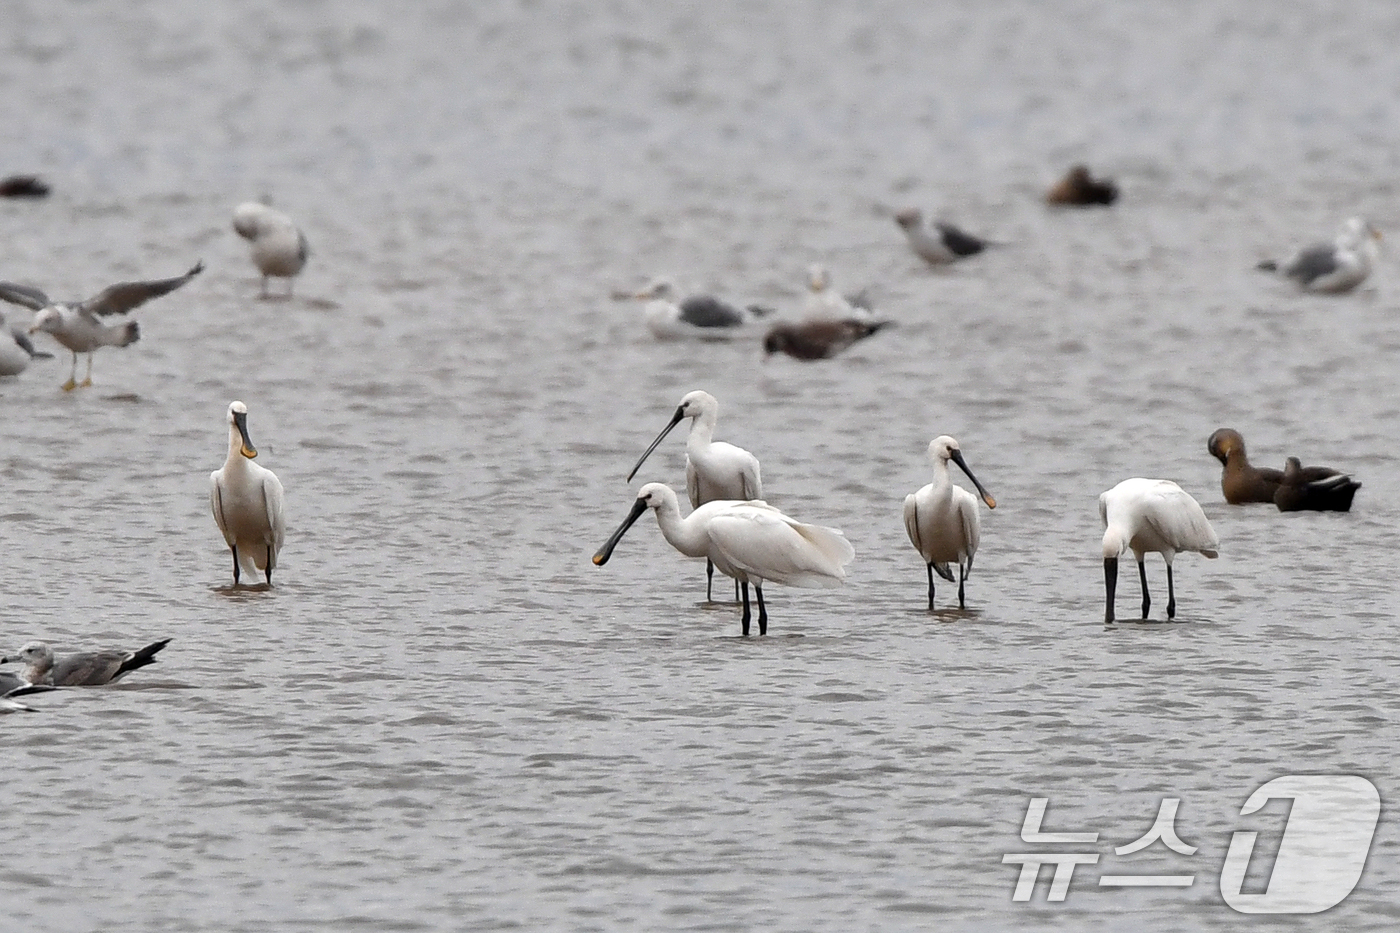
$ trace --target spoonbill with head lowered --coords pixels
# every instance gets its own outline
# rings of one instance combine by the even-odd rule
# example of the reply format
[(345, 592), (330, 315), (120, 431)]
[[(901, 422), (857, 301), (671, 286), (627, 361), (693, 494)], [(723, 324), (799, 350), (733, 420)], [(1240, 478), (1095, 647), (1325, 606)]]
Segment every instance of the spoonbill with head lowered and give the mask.
[[(686, 418), (691, 418), (691, 427), (687, 441), (686, 482), (688, 497), (693, 508), (718, 500), (744, 501), (762, 499), (759, 461), (749, 452), (732, 444), (712, 440), (717, 419), (718, 401), (707, 392), (697, 390), (684, 395), (671, 420), (638, 460), (626, 478), (630, 481), (650, 454), (676, 425)], [(707, 560), (707, 602), (711, 600), (714, 562)]]
[(1147, 619), (1150, 603), (1144, 560), (1146, 551), (1162, 553), (1166, 563), (1169, 594), (1167, 616), (1174, 619), (1175, 607), (1172, 562), (1176, 552), (1196, 551), (1211, 559), (1218, 557), (1219, 540), (1198, 502), (1175, 483), (1167, 480), (1132, 478), (1123, 481), (1099, 497), (1100, 516), (1106, 528), (1102, 543), (1106, 592), (1106, 624), (1114, 621), (1114, 604), (1119, 554), (1131, 548), (1137, 561), (1142, 589), (1142, 617)]
[(995, 501), (969, 469), (954, 438), (944, 435), (930, 442), (928, 453), (934, 465), (934, 481), (906, 497), (903, 511), (906, 530), (912, 543), (926, 562), (928, 570), (928, 609), (934, 609), (934, 571), (951, 583), (954, 579), (948, 564), (956, 561), (959, 567), (958, 584), (959, 609), (965, 609), (965, 579), (969, 575), (980, 538), (980, 518), (976, 496), (952, 483), (948, 466), (950, 460), (956, 463), (970, 479), (989, 508), (995, 508)]
[(767, 617), (762, 591), (764, 581), (804, 587), (835, 587), (845, 580), (844, 566), (854, 558), (854, 549), (839, 530), (800, 523), (761, 501), (712, 501), (695, 508), (687, 518), (680, 517), (678, 495), (665, 484), (651, 483), (642, 486), (629, 514), (592, 558), (595, 565), (605, 565), (622, 536), (648, 508), (654, 509), (661, 532), (669, 543), (687, 557), (704, 557), (741, 584), (743, 604), (742, 635), (749, 636), (751, 617), (748, 585), (754, 584), (759, 610), (759, 635), (766, 635)]

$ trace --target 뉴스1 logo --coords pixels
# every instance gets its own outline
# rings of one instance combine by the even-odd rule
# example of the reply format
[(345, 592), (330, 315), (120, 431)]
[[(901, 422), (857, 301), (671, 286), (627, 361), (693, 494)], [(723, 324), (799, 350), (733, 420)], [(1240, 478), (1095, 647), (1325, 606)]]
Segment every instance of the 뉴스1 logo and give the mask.
[[(1293, 803), (1264, 892), (1243, 894), (1244, 882), (1258, 833), (1238, 830), (1232, 836), (1219, 881), (1225, 904), (1241, 913), (1272, 914), (1307, 914), (1330, 909), (1346, 898), (1360, 880), (1380, 813), (1380, 794), (1368, 779), (1354, 775), (1287, 775), (1269, 781), (1252, 793), (1241, 809), (1241, 816), (1257, 812), (1271, 799), (1291, 798)], [(1099, 852), (1061, 852), (1005, 853), (1002, 863), (1021, 865), (1012, 898), (1013, 902), (1029, 901), (1043, 865), (1054, 865), (1046, 900), (1053, 903), (1065, 900), (1077, 865), (1098, 865)], [(1198, 847), (1182, 842), (1174, 827), (1180, 798), (1163, 798), (1151, 829), (1140, 839), (1114, 849), (1115, 855), (1130, 855), (1158, 842), (1179, 855), (1193, 856)], [(1041, 828), (1049, 798), (1030, 799), (1019, 837), (1029, 844), (1080, 845), (1097, 843), (1098, 832), (1043, 832)], [(1196, 875), (1100, 874), (1099, 887), (1191, 887)]]

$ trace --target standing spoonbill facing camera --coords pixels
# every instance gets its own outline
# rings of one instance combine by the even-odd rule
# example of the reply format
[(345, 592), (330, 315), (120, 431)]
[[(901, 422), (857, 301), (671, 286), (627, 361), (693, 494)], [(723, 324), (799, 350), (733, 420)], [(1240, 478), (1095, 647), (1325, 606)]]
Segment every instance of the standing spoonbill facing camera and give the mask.
[(211, 506), (215, 520), (233, 554), (235, 587), (240, 582), (240, 564), (251, 576), (261, 569), (269, 586), (285, 534), (283, 488), (275, 473), (252, 462), (257, 455), (247, 430), (247, 407), (242, 401), (234, 401), (228, 407), (229, 445), (226, 461), (222, 468), (211, 473)]
[(854, 549), (839, 530), (800, 523), (761, 501), (713, 501), (697, 507), (685, 519), (680, 516), (678, 495), (667, 485), (650, 482), (641, 488), (630, 513), (592, 558), (595, 565), (605, 565), (622, 536), (648, 508), (655, 509), (659, 528), (667, 541), (686, 557), (704, 557), (742, 585), (742, 635), (749, 636), (751, 617), (749, 586), (752, 582), (757, 596), (759, 635), (766, 635), (767, 617), (762, 591), (764, 581), (803, 587), (835, 587), (845, 580), (844, 566), (854, 559)]
[(1175, 606), (1172, 564), (1175, 554), (1182, 551), (1196, 551), (1211, 559), (1218, 557), (1219, 540), (1198, 502), (1175, 483), (1167, 480), (1132, 478), (1123, 481), (1099, 496), (1099, 512), (1106, 529), (1102, 543), (1106, 592), (1106, 624), (1114, 621), (1114, 605), (1119, 555), (1128, 548), (1133, 551), (1138, 565), (1142, 591), (1142, 618), (1147, 619), (1150, 603), (1144, 560), (1145, 552), (1152, 551), (1162, 553), (1166, 563), (1169, 594), (1167, 617), (1174, 618)]
[[(671, 420), (637, 461), (626, 479), (630, 482), (650, 454), (676, 425), (686, 418), (692, 419), (686, 447), (686, 486), (689, 500), (694, 509), (708, 502), (723, 500), (742, 501), (762, 499), (762, 492), (759, 461), (748, 451), (724, 442), (716, 442), (712, 439), (717, 420), (718, 401), (707, 392), (697, 390), (684, 395)], [(712, 601), (713, 562), (707, 560), (707, 603)]]
[(970, 573), (980, 538), (980, 517), (976, 497), (966, 490), (953, 484), (948, 466), (949, 460), (956, 462), (972, 482), (989, 508), (995, 508), (995, 501), (969, 469), (954, 438), (944, 435), (929, 442), (928, 453), (934, 465), (934, 481), (905, 498), (903, 512), (905, 527), (911, 542), (926, 562), (928, 570), (928, 609), (934, 609), (934, 571), (951, 583), (954, 579), (949, 564), (956, 561), (959, 567), (958, 584), (959, 609), (965, 609), (964, 581)]

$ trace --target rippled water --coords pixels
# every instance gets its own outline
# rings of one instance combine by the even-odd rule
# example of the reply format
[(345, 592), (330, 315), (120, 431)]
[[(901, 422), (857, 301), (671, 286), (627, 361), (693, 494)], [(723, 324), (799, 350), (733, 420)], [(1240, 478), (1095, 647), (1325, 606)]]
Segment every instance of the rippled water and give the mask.
[[(6, 3), (0, 73), (7, 171), (43, 171), (56, 190), (47, 202), (0, 204), (4, 277), (76, 299), (120, 278), (174, 275), (202, 256), (204, 276), (138, 312), (142, 342), (97, 354), (94, 389), (63, 394), (64, 357), (0, 383), (6, 647), (39, 636), (67, 649), (174, 638), (157, 664), (114, 687), (37, 697), (42, 713), (3, 719), (10, 854), (0, 865), (0, 909), (17, 928), (36, 930), (836, 929), (1237, 928), (1217, 880), (1234, 829), (1279, 830), (1279, 804), (1252, 825), (1238, 810), (1259, 784), (1283, 773), (1361, 773), (1390, 801), (1397, 718), (1394, 560), (1399, 329), (1390, 257), (1365, 289), (1344, 299), (1301, 296), (1251, 266), (1323, 235), (1354, 212), (1398, 233), (1400, 11), (1387, 4), (973, 4), (448, 4), (391, 11), (375, 4), (210, 5), (172, 1), (123, 6)], [(760, 456), (768, 500), (801, 519), (843, 528), (858, 551), (847, 586), (828, 592), (769, 587), (770, 637), (739, 640), (736, 610), (702, 606), (703, 570), (672, 552), (647, 516), (601, 570), (587, 560), (631, 504), (625, 471), (692, 387), (721, 398), (719, 435)], [(896, 327), (827, 364), (761, 359), (757, 343), (657, 344), (610, 291), (659, 273), (796, 313), (811, 261), (849, 289), (872, 283)], [(1202, 501), (1222, 540), (1220, 560), (1178, 560), (1178, 624), (1103, 626), (1097, 493), (1132, 474), (1174, 478)], [(901, 498), (929, 480), (928, 439), (951, 432), (1000, 505), (986, 513), (967, 612), (924, 612), (924, 571), (900, 524)], [(224, 457), (229, 399), (248, 402), (252, 437), (287, 489), (290, 529), (275, 590), (230, 592), (228, 554), (207, 511), (207, 475)], [(1365, 483), (1349, 516), (1226, 507), (1204, 439), (1226, 424), (1242, 431), (1261, 464), (1293, 455), (1350, 469)], [(1066, 902), (1012, 903), (1021, 822), (1031, 796), (1050, 798), (1046, 830), (1101, 832), (1100, 865), (1080, 868)], [(230, 211), (260, 193), (302, 221), (315, 253), (292, 302), (263, 302)], [(949, 271), (931, 272), (905, 251), (889, 212), (915, 204), (1007, 244)], [(1384, 814), (1360, 885), (1326, 920), (1351, 931), (1395, 925), (1397, 831)], [(1125, 196), (1111, 211), (1049, 212), (1036, 199), (1068, 163), (1081, 160), (1118, 178)], [(1114, 856), (1149, 828), (1163, 796), (1182, 799), (1176, 830), (1197, 855)], [(1095, 878), (1121, 870), (1195, 874), (1189, 889), (1106, 890)], [(683, 483), (679, 436), (655, 453), (638, 479)], [(1149, 559), (1158, 620), (1165, 604), (1162, 563)], [(1129, 574), (1119, 612), (1137, 603)]]

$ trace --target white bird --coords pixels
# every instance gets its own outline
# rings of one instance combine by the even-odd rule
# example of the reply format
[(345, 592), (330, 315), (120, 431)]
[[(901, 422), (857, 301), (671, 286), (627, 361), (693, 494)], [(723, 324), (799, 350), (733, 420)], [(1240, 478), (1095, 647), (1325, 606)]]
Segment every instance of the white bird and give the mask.
[(215, 520), (233, 554), (235, 587), (240, 581), (240, 564), (251, 576), (262, 570), (269, 585), (285, 535), (283, 488), (275, 473), (252, 462), (257, 455), (247, 430), (247, 407), (242, 401), (234, 401), (228, 407), (229, 443), (227, 458), (222, 468), (211, 473), (211, 506)]
[[(138, 322), (130, 321), (118, 326), (109, 326), (102, 323), (100, 317), (129, 312), (147, 301), (181, 287), (203, 269), (203, 263), (199, 262), (183, 275), (163, 280), (127, 282), (110, 286), (94, 297), (81, 302), (53, 302), (39, 289), (0, 281), (0, 299), (38, 311), (28, 332), (46, 331), (74, 355), (69, 380), (61, 387), (65, 390), (91, 386), (92, 353), (102, 346), (128, 346), (140, 338)], [(86, 378), (81, 384), (76, 382), (77, 356), (80, 352), (88, 355)]]
[(746, 326), (772, 313), (772, 309), (754, 305), (738, 308), (710, 295), (693, 295), (677, 302), (677, 290), (669, 279), (657, 278), (637, 293), (617, 293), (614, 297), (645, 300), (644, 321), (655, 338), (663, 340), (676, 339), (726, 340), (744, 332)]
[(1166, 562), (1169, 596), (1167, 616), (1174, 619), (1175, 606), (1172, 564), (1175, 554), (1184, 551), (1196, 551), (1211, 559), (1218, 557), (1219, 540), (1198, 502), (1175, 483), (1167, 480), (1132, 478), (1123, 481), (1099, 496), (1099, 512), (1106, 529), (1102, 541), (1106, 595), (1106, 622), (1114, 622), (1114, 603), (1119, 557), (1124, 550), (1131, 549), (1137, 561), (1142, 589), (1142, 617), (1146, 620), (1150, 605), (1144, 559), (1146, 551), (1161, 552)]
[(935, 222), (932, 231), (924, 226), (922, 212), (913, 208), (898, 212), (894, 219), (904, 232), (912, 251), (931, 265), (945, 265), (981, 252), (990, 244), (986, 241), (967, 233), (948, 223)]
[(18, 375), (26, 369), (32, 359), (52, 358), (52, 354), (36, 350), (26, 333), (21, 328), (13, 327), (6, 322), (4, 315), (0, 312), (0, 376), (11, 376)]
[(26, 682), (33, 685), (58, 687), (103, 685), (117, 681), (130, 672), (155, 663), (155, 655), (169, 643), (170, 639), (164, 639), (135, 651), (108, 650), (76, 653), (57, 660), (51, 647), (44, 642), (36, 641), (24, 645), (16, 655), (0, 658), (0, 663), (23, 662), (27, 667), (23, 676)]
[(804, 302), (804, 315), (808, 321), (847, 320), (869, 320), (872, 315), (872, 308), (868, 288), (849, 296), (843, 295), (832, 288), (830, 275), (823, 265), (813, 264), (808, 267), (807, 285), (808, 293)]
[(1379, 256), (1378, 242), (1381, 238), (1380, 231), (1360, 216), (1346, 220), (1331, 244), (1318, 244), (1301, 250), (1280, 267), (1278, 263), (1271, 260), (1259, 263), (1258, 268), (1267, 271), (1277, 271), (1286, 277), (1294, 280), (1305, 290), (1322, 293), (1342, 293), (1352, 290), (1369, 276)]
[(845, 580), (844, 566), (854, 559), (854, 549), (839, 530), (797, 522), (761, 500), (748, 502), (714, 501), (701, 505), (684, 518), (680, 517), (678, 496), (668, 485), (649, 483), (641, 487), (631, 512), (593, 557), (594, 565), (605, 565), (622, 536), (648, 507), (655, 510), (660, 531), (668, 542), (686, 557), (704, 557), (742, 585), (742, 635), (749, 636), (751, 616), (748, 584), (753, 583), (759, 608), (759, 634), (766, 635), (767, 617), (762, 591), (764, 581), (803, 587), (835, 587)]
[[(630, 482), (650, 454), (676, 425), (686, 418), (692, 419), (686, 446), (686, 486), (689, 500), (693, 508), (712, 501), (723, 500), (741, 501), (762, 499), (762, 490), (759, 461), (749, 451), (731, 444), (713, 441), (713, 433), (717, 422), (718, 401), (707, 392), (697, 390), (684, 395), (671, 420), (641, 456), (626, 478)], [(712, 601), (713, 562), (707, 560), (707, 602)]]
[(289, 216), (260, 202), (246, 202), (239, 205), (234, 211), (233, 228), (238, 234), (250, 242), (252, 260), (262, 274), (261, 297), (269, 297), (268, 277), (285, 277), (288, 283), (286, 297), (291, 298), (293, 291), (294, 277), (302, 271), (310, 254), (308, 242), (305, 236)]
[(976, 496), (952, 483), (948, 466), (949, 460), (956, 462), (972, 482), (989, 508), (995, 508), (995, 501), (970, 471), (954, 438), (943, 434), (929, 443), (928, 452), (934, 466), (934, 481), (906, 497), (903, 508), (904, 524), (911, 542), (926, 562), (928, 570), (928, 609), (934, 609), (934, 571), (951, 583), (954, 579), (949, 564), (955, 561), (959, 566), (958, 585), (959, 609), (965, 608), (964, 584), (980, 541), (980, 517)]

